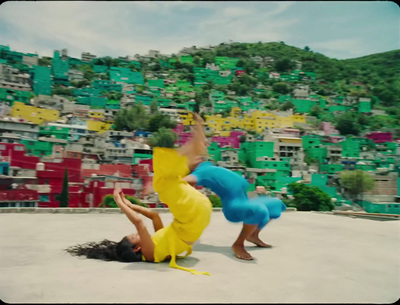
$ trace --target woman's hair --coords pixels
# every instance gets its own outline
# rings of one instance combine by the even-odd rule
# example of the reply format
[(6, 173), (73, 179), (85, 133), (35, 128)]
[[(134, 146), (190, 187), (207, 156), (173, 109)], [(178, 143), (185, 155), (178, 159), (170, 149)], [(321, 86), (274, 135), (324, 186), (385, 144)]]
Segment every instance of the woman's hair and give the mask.
[(125, 236), (119, 243), (105, 239), (100, 242), (90, 242), (70, 247), (65, 250), (73, 256), (85, 256), (92, 259), (98, 259), (106, 261), (134, 262), (142, 260), (142, 255), (141, 251), (134, 252), (135, 245), (129, 242), (130, 241)]

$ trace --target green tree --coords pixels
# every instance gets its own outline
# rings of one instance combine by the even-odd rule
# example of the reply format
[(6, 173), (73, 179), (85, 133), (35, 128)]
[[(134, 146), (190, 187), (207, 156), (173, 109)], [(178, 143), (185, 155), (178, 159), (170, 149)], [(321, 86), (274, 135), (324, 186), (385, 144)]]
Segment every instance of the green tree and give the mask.
[(55, 95), (70, 96), (74, 96), (73, 91), (73, 89), (58, 87), (60, 86), (55, 86), (52, 90), (52, 94)]
[(76, 88), (82, 88), (88, 86), (92, 85), (91, 84), (91, 82), (89, 80), (85, 79), (75, 82), (73, 82), (73, 86), (74, 84)]
[(154, 132), (148, 142), (151, 147), (161, 147), (174, 148), (174, 144), (177, 138), (177, 137), (176, 133), (171, 130), (164, 127), (161, 127), (158, 131)]
[(275, 64), (275, 70), (278, 72), (287, 72), (291, 70), (295, 67), (294, 63), (291, 59), (287, 58), (283, 58), (278, 60), (277, 60)]
[(114, 123), (115, 125), (115, 130), (125, 130), (129, 131), (140, 130), (147, 130), (149, 118), (147, 114), (144, 106), (140, 103), (131, 106), (130, 108), (124, 108), (118, 111), (116, 115)]
[(202, 55), (203, 61), (203, 65), (204, 67), (207, 63), (211, 63), (210, 64), (215, 62), (215, 53), (213, 52), (204, 52)]
[(272, 88), (274, 92), (281, 94), (285, 94), (289, 93), (289, 88), (287, 84), (288, 83), (282, 82), (277, 82), (273, 84)]
[(330, 211), (335, 208), (332, 202), (331, 197), (316, 186), (310, 186), (300, 183), (290, 183), (288, 186), (288, 190), (293, 193), (294, 198), (290, 205), (295, 207), (300, 211)]
[(310, 113), (311, 117), (312, 116), (318, 117), (320, 114), (324, 113), (323, 112), (320, 106), (316, 105), (315, 106), (311, 108)]
[(158, 103), (157, 99), (153, 99), (153, 100), (150, 105), (150, 111), (151, 115), (153, 115), (157, 113), (158, 113)]
[(120, 100), (123, 96), (123, 94), (119, 92), (115, 91), (110, 91), (108, 92), (103, 92), (102, 94), (109, 100)]
[(211, 80), (207, 80), (206, 84), (202, 86), (203, 90), (211, 90), (213, 88), (214, 84), (215, 83)]
[(177, 123), (172, 121), (171, 120), (169, 116), (161, 113), (155, 113), (150, 117), (147, 130), (151, 132), (155, 132), (162, 128), (162, 127), (172, 129), (176, 127)]
[(363, 114), (359, 114), (358, 117), (358, 123), (362, 126), (368, 126), (369, 124), (369, 117), (367, 115)]
[(286, 111), (290, 109), (295, 109), (295, 105), (290, 101), (288, 101), (284, 103), (281, 108), (284, 111)]
[[(103, 197), (101, 202), (98, 207), (107, 208), (118, 208), (118, 206), (115, 201), (112, 194), (110, 194)], [(127, 195), (125, 195), (128, 200), (133, 204), (140, 205), (138, 206), (148, 207), (148, 205), (137, 198)]]
[(314, 164), (318, 164), (318, 158), (312, 157), (311, 157), (309, 153), (306, 152), (304, 158), (304, 162), (308, 165)]
[(338, 131), (339, 131), (341, 135), (358, 135), (360, 132), (361, 127), (360, 126), (357, 122), (355, 116), (350, 112), (348, 112), (338, 117), (336, 126), (335, 126)]
[(106, 74), (107, 73), (103, 73), (99, 75), (99, 78), (102, 80), (110, 80), (110, 77), (108, 73)]
[(151, 65), (149, 70), (152, 71), (157, 72), (162, 70), (162, 69), (161, 65), (159, 61), (154, 62), (152, 65)]
[(256, 86), (258, 82), (256, 78), (248, 74), (243, 74), (237, 79), (240, 81), (238, 82), (247, 86), (251, 86), (255, 87)]
[(198, 66), (200, 65), (201, 61), (201, 57), (197, 56), (194, 56), (193, 61), (194, 64)]
[(52, 58), (50, 57), (44, 57), (46, 56), (39, 58), (38, 61), (38, 65), (40, 66), (44, 66), (46, 67), (51, 66), (51, 62)]
[(200, 108), (202, 104), (202, 100), (203, 100), (201, 96), (198, 94), (196, 94), (195, 99), (195, 103), (193, 111), (196, 113), (200, 113)]
[(359, 197), (359, 196), (365, 192), (374, 188), (375, 183), (373, 178), (366, 172), (362, 170), (355, 170), (351, 171), (349, 170), (345, 170), (340, 173), (340, 179), (339, 177), (340, 184), (344, 189), (345, 193), (349, 194), (354, 204)]
[(244, 69), (247, 74), (250, 74), (254, 72), (257, 67), (257, 65), (252, 59), (246, 58), (242, 58), (237, 62), (236, 67), (240, 67)]
[(146, 89), (144, 85), (136, 85), (136, 87), (137, 93), (141, 93)]
[(63, 183), (62, 192), (59, 194), (58, 199), (60, 203), (60, 207), (68, 207), (69, 202), (69, 198), (68, 179), (68, 170), (66, 167), (64, 174), (64, 178)]

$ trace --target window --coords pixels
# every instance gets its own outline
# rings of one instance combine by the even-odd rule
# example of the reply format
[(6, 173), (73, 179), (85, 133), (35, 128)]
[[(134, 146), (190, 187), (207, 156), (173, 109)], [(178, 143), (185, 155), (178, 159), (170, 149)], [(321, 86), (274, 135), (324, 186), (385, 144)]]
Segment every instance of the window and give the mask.
[(50, 201), (49, 196), (50, 195), (39, 195), (39, 201), (42, 202), (48, 202)]
[(24, 149), (24, 147), (22, 146), (15, 146), (14, 149), (16, 151), (23, 151)]
[(6, 146), (4, 145), (0, 145), (0, 150), (6, 150)]
[(24, 202), (19, 205), (22, 207), (35, 207), (35, 203), (33, 202)]

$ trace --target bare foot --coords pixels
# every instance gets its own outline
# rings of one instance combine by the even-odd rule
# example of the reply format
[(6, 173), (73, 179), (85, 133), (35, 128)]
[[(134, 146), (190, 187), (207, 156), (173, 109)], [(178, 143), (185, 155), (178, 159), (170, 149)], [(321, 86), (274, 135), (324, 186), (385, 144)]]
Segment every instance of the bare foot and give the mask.
[(267, 244), (262, 241), (259, 237), (251, 236), (249, 236), (246, 240), (255, 244), (259, 247), (267, 248), (271, 248), (273, 246), (268, 244)]
[(245, 260), (253, 260), (254, 258), (245, 250), (244, 246), (234, 244), (232, 247), (234, 253), (237, 258)]

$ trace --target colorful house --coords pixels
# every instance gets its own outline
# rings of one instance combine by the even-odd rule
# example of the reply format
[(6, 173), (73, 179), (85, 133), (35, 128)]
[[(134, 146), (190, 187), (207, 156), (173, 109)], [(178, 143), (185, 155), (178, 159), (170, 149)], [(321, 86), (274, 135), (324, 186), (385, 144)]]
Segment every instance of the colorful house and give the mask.
[(20, 102), (15, 102), (12, 108), (11, 115), (12, 117), (24, 119), (32, 122), (36, 124), (41, 124), (44, 122), (53, 122), (59, 119), (60, 114), (58, 110), (54, 110), (36, 107), (34, 106), (26, 105)]

